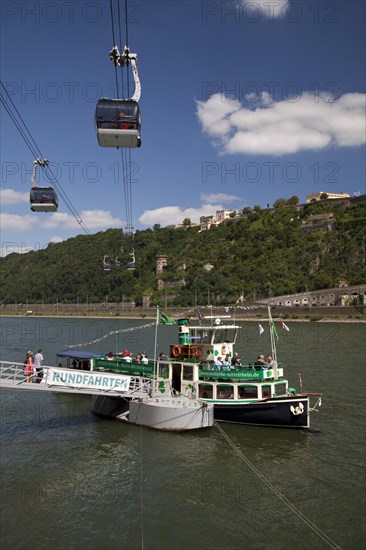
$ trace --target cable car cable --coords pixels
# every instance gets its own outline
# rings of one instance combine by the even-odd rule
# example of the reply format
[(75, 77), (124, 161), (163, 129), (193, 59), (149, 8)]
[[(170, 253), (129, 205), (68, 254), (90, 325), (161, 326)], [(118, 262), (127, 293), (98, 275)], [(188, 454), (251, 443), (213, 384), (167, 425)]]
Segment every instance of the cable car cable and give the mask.
[[(112, 33), (112, 37), (113, 47), (116, 43), (115, 38), (114, 24), (113, 11), (113, 5), (112, 0), (110, 0), (110, 7), (111, 19)], [(117, 64), (117, 60), (113, 59), (114, 66), (115, 70), (115, 74), (116, 90), (117, 97), (119, 96), (118, 81)]]
[[(35, 160), (38, 157), (44, 158), (44, 157), (26, 124), (20, 113), (6, 89), (2, 81), (0, 81), (1, 85), (5, 92), (13, 108), (18, 116), (19, 120), (18, 120), (1, 94), (0, 98), (2, 103), (27, 146), (31, 152)], [(63, 199), (67, 207), (80, 226), (81, 226), (86, 234), (91, 234), (67, 195), (58, 182), (50, 167), (44, 166), (46, 167), (41, 167), (52, 185), (55, 187), (58, 193)], [(19, 121), (20, 120), (23, 126), (23, 129)]]

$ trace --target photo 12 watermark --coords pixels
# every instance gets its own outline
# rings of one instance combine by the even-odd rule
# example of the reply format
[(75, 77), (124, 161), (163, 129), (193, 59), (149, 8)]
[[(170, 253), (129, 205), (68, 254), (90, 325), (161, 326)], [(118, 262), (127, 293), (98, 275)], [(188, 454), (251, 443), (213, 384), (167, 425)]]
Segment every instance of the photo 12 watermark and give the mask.
[(214, 1), (203, 1), (201, 7), (201, 22), (207, 24), (217, 22), (224, 24), (259, 24), (262, 22), (269, 22), (273, 24), (280, 21), (289, 24), (295, 24), (300, 22), (304, 19), (315, 24), (338, 24), (341, 20), (341, 10), (342, 6), (345, 2), (337, 1), (321, 2), (323, 1), (307, 2), (300, 2), (292, 0), (253, 0), (221, 1), (218, 0)]
[(237, 184), (244, 183), (248, 184), (267, 183), (274, 184), (278, 182), (290, 184), (295, 184), (302, 181), (316, 184), (320, 183), (329, 184), (339, 183), (340, 179), (340, 166), (334, 161), (330, 161), (323, 163), (315, 162), (307, 166), (302, 166), (299, 162), (293, 161), (267, 161), (259, 162), (255, 161), (241, 162), (237, 161), (233, 162), (225, 161), (220, 162), (212, 161), (203, 161), (201, 167), (201, 182), (204, 184), (210, 183), (229, 184)]
[[(117, 18), (119, 14), (119, 7), (117, 2), (78, 0), (55, 0), (51, 1), (15, 0), (6, 0), (0, 3), (1, 9), (1, 20), (2, 24), (7, 24), (14, 23), (26, 25), (27, 24), (66, 24), (70, 25), (82, 23), (94, 25), (103, 21), (107, 22), (111, 15), (111, 9), (113, 18)], [(129, 0), (127, 6), (127, 12), (120, 13), (120, 17), (123, 23), (127, 20), (128, 24), (139, 23), (140, 3), (135, 0)]]

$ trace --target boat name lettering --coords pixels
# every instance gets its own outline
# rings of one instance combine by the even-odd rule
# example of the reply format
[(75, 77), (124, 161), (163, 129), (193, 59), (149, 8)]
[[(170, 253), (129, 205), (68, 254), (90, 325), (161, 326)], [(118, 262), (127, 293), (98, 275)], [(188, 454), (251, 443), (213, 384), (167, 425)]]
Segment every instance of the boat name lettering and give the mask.
[(130, 377), (126, 376), (119, 376), (117, 377), (113, 376), (97, 375), (90, 373), (76, 373), (68, 371), (55, 371), (54, 369), (50, 369), (51, 379), (51, 384), (66, 385), (71, 386), (101, 388), (119, 388), (125, 391), (129, 389)]

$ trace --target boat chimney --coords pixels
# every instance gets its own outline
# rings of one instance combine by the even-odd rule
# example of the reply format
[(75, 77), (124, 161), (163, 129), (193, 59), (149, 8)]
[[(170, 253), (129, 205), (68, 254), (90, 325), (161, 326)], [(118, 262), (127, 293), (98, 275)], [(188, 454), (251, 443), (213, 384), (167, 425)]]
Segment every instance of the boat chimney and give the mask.
[(188, 328), (190, 324), (189, 320), (186, 318), (182, 319), (178, 319), (179, 342), (180, 345), (184, 344), (188, 344), (190, 343), (189, 334), (189, 328)]

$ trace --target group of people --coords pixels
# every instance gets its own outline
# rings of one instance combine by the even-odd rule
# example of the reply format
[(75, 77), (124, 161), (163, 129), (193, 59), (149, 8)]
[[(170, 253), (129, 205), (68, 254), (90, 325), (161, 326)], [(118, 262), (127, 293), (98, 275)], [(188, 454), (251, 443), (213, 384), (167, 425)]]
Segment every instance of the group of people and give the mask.
[[(133, 359), (133, 355), (126, 347), (123, 351), (117, 354), (117, 358), (123, 358), (121, 359), (128, 363), (131, 363)], [(144, 351), (145, 352), (140, 352), (137, 354), (135, 359), (138, 364), (148, 364), (148, 358), (146, 352)], [(110, 351), (107, 355), (107, 359), (112, 361), (115, 357), (115, 355), (111, 352)]]
[(230, 354), (226, 354), (224, 358), (220, 357), (219, 355), (215, 361), (215, 366), (220, 370), (233, 370), (241, 366), (241, 361), (238, 356), (238, 352), (235, 352), (231, 358), (230, 360)]
[(268, 355), (267, 358), (262, 354), (258, 356), (257, 359), (254, 364), (254, 368), (259, 369), (268, 368), (272, 368), (273, 366), (273, 360), (272, 356)]
[[(241, 362), (236, 351), (230, 359), (230, 354), (226, 354), (224, 358), (220, 356), (218, 356), (214, 363), (215, 367), (221, 370), (234, 370), (241, 367)], [(262, 354), (257, 357), (253, 367), (256, 369), (273, 368), (273, 359), (270, 355), (266, 357)]]
[(44, 359), (43, 354), (43, 350), (39, 349), (33, 359), (33, 352), (28, 350), (24, 363), (24, 374), (26, 377), (26, 383), (40, 383), (44, 375), (44, 370), (42, 366)]

